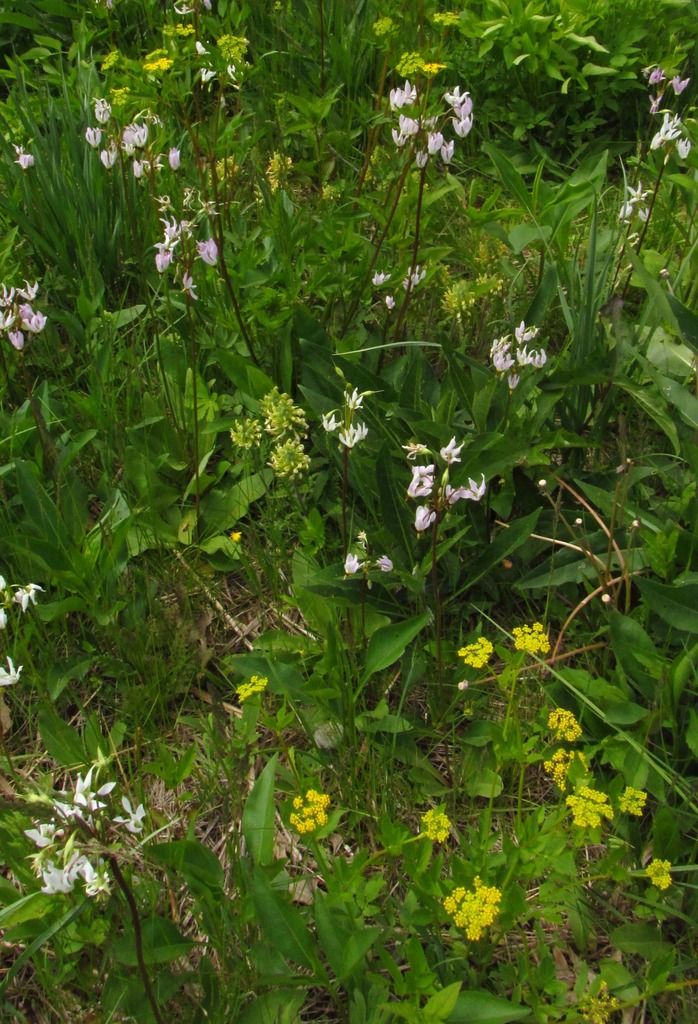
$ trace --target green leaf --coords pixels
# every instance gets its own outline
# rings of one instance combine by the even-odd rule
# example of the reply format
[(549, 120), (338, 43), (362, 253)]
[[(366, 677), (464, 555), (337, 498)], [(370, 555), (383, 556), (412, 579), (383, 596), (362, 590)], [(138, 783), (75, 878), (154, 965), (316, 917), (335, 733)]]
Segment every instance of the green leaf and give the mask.
[(210, 849), (197, 840), (182, 839), (147, 847), (148, 856), (157, 863), (168, 866), (178, 872), (195, 891), (203, 887), (215, 893), (220, 893), (224, 883), (224, 872), (219, 860)]
[(690, 579), (676, 581), (671, 585), (663, 584), (647, 579), (637, 577), (635, 581), (640, 592), (650, 609), (666, 622), (677, 629), (694, 634), (698, 633), (698, 579), (692, 575)]
[(438, 1022), (446, 1020), (455, 1008), (462, 984), (461, 982), (454, 982), (430, 997), (423, 1010), (425, 1022), (428, 1021)]
[[(141, 927), (143, 951), (143, 958), (146, 964), (160, 964), (169, 962), (187, 954), (194, 944), (191, 940), (185, 938), (170, 920), (155, 916), (141, 920)], [(112, 946), (113, 955), (119, 963), (134, 967), (138, 964), (134, 934), (130, 928), (126, 933), (115, 940)]]
[(687, 746), (694, 756), (698, 757), (698, 715), (692, 707), (689, 711), (689, 720), (684, 737)]
[(427, 612), (402, 622), (379, 628), (371, 637), (367, 650), (363, 673), (361, 679), (362, 685), (375, 673), (392, 665), (403, 655), (407, 647), (431, 620), (431, 613)]
[(612, 945), (622, 952), (638, 954), (649, 960), (671, 951), (671, 945), (663, 940), (660, 930), (648, 924), (627, 924), (614, 929), (611, 933), (610, 938)]
[(541, 509), (536, 509), (527, 516), (512, 522), (507, 529), (503, 529), (485, 549), (482, 555), (474, 560), (468, 568), (467, 581), (465, 585), (461, 587), (455, 596), (459, 596), (470, 588), (486, 575), (506, 557), (527, 540), (535, 528)]
[(245, 1008), (237, 1020), (237, 1024), (296, 1024), (299, 1019), (298, 1014), (305, 1000), (305, 991), (281, 990), (265, 994), (256, 998), (254, 1002)]
[(676, 454), (680, 453), (681, 448), (676, 428), (672, 418), (666, 408), (666, 403), (660, 398), (657, 387), (652, 386), (642, 387), (624, 378), (618, 377), (616, 381), (617, 386), (630, 395), (643, 412), (653, 419), (670, 441)]
[(275, 811), (274, 796), (275, 776), (278, 758), (278, 754), (274, 754), (257, 779), (246, 801), (242, 816), (242, 829), (253, 864), (264, 866), (271, 864), (274, 858), (274, 825)]
[(89, 761), (83, 744), (77, 732), (70, 727), (58, 716), (53, 707), (46, 705), (39, 712), (39, 730), (44, 745), (49, 754), (62, 766), (67, 767), (81, 766)]
[(255, 868), (252, 879), (252, 894), (257, 923), (265, 939), (288, 960), (307, 968), (317, 968), (318, 964), (313, 938), (300, 912), (280, 893), (272, 888), (269, 880), (262, 870)]
[(526, 1007), (520, 1006), (482, 990), (462, 992), (457, 999), (455, 1008), (448, 1018), (448, 1024), (510, 1024), (525, 1019), (531, 1015), (531, 1011)]
[(465, 793), (470, 796), (488, 798), (495, 798), (500, 795), (503, 789), (503, 782), (501, 776), (494, 771), (485, 767), (481, 767), (475, 775), (465, 780), (463, 788)]

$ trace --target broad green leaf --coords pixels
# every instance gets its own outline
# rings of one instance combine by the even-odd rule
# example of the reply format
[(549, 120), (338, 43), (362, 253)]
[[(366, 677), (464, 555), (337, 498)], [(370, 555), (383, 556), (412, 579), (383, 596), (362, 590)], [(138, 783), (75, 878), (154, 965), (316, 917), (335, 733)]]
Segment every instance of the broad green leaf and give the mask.
[(379, 628), (371, 637), (368, 647), (362, 677), (362, 683), (366, 682), (373, 674), (394, 664), (404, 653), (407, 647), (428, 624), (431, 620), (431, 613), (427, 612), (402, 622)]
[(448, 1024), (512, 1024), (530, 1017), (531, 1011), (526, 1007), (514, 1004), (505, 999), (493, 995), (487, 991), (479, 990), (461, 992), (458, 997), (454, 1010), (448, 1018)]
[(486, 548), (481, 556), (475, 559), (467, 568), (467, 582), (458, 592), (455, 596), (459, 596), (470, 588), (528, 539), (535, 528), (541, 509), (536, 509), (526, 517), (516, 520), (509, 524), (508, 528), (502, 530)]
[(670, 625), (679, 630), (692, 633), (698, 633), (698, 577), (692, 576), (690, 580), (675, 581), (672, 585), (662, 584), (653, 580), (637, 577), (635, 582), (643, 598), (652, 611)]
[(296, 990), (281, 990), (268, 993), (255, 998), (254, 1002), (245, 1008), (237, 1019), (237, 1024), (296, 1024), (299, 1019), (298, 1014), (305, 1000), (305, 992)]
[(274, 793), (275, 777), (278, 755), (274, 754), (257, 779), (246, 801), (242, 816), (242, 829), (250, 855), (254, 863), (263, 866), (271, 864), (274, 857), (274, 824), (275, 812)]
[(660, 930), (648, 924), (627, 924), (614, 929), (611, 933), (610, 938), (612, 945), (622, 952), (638, 954), (649, 960), (668, 952), (671, 948), (670, 944), (663, 939)]
[[(146, 917), (141, 922), (143, 957), (146, 964), (161, 964), (169, 962), (187, 954), (194, 943), (183, 936), (172, 922), (164, 917)], [(116, 939), (111, 947), (115, 959), (120, 963), (134, 967), (138, 964), (134, 934), (132, 928), (128, 927), (127, 931)]]
[(59, 717), (52, 706), (46, 705), (39, 712), (39, 729), (43, 743), (48, 753), (61, 765), (65, 767), (82, 766), (87, 762), (88, 758), (82, 741), (78, 733)]
[(643, 387), (620, 377), (616, 379), (616, 385), (630, 395), (642, 411), (652, 418), (669, 439), (676, 454), (680, 453), (681, 449), (677, 431), (672, 418), (666, 408), (666, 403), (660, 398), (657, 387), (651, 386)]
[(482, 766), (476, 773), (465, 780), (463, 787), (464, 791), (467, 795), (475, 797), (494, 798), (500, 795), (503, 789), (503, 782), (501, 776), (493, 770)]
[(256, 921), (264, 938), (288, 960), (307, 968), (317, 968), (318, 962), (313, 938), (299, 910), (289, 902), (287, 898), (272, 888), (269, 880), (262, 870), (255, 868), (252, 879), (252, 894), (256, 915)]
[(461, 982), (454, 982), (438, 992), (429, 998), (423, 1010), (425, 1022), (440, 1022), (446, 1020), (455, 1008), (462, 984)]
[(148, 856), (157, 863), (168, 866), (181, 874), (186, 881), (196, 889), (202, 886), (215, 893), (221, 893), (224, 881), (224, 872), (219, 860), (210, 849), (197, 840), (182, 839), (147, 847)]

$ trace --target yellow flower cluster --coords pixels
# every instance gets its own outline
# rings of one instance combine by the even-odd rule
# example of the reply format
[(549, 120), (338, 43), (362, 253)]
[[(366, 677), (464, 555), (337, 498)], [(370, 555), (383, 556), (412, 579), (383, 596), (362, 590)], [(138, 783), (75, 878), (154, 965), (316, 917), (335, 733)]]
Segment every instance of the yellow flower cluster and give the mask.
[(271, 191), (275, 192), (284, 184), (293, 165), (292, 158), (276, 152), (271, 157), (268, 163), (265, 174)]
[(330, 804), (330, 796), (319, 792), (314, 789), (308, 789), (303, 797), (298, 795), (293, 801), (294, 812), (290, 816), (290, 822), (299, 834), (303, 835), (313, 832), (327, 824), (328, 818), (327, 811)]
[(287, 432), (296, 435), (307, 430), (307, 422), (304, 412), (296, 405), (288, 394), (279, 392), (277, 386), (260, 400), (260, 407), (266, 432), (273, 437), (279, 437)]
[(186, 37), (190, 35), (194, 34), (195, 30), (193, 24), (177, 24), (175, 27), (175, 33), (181, 37)]
[(114, 67), (121, 59), (121, 54), (117, 49), (108, 53), (102, 62), (101, 69), (104, 73)]
[(608, 1024), (612, 1015), (620, 1006), (619, 1001), (608, 993), (608, 984), (603, 980), (596, 995), (587, 997), (581, 1001), (578, 1007), (582, 1020), (590, 1024)]
[(237, 447), (243, 450), (250, 450), (258, 446), (262, 436), (262, 429), (259, 421), (251, 417), (247, 417), (235, 421), (233, 425), (230, 429), (230, 437), (233, 444)]
[(235, 36), (230, 34), (225, 34), (217, 40), (218, 47), (224, 59), (236, 65), (242, 61), (246, 53), (249, 41), (244, 37)]
[(474, 880), (474, 889), (469, 891), (462, 887), (458, 887), (447, 897), (443, 901), (443, 907), (453, 920), (456, 926), (464, 930), (467, 937), (472, 940), (479, 940), (485, 929), (495, 921), (498, 915), (502, 895), (500, 890), (495, 887), (485, 886), (477, 876)]
[(514, 638), (514, 646), (516, 650), (523, 651), (533, 655), (538, 654), (547, 654), (550, 650), (550, 644), (547, 635), (545, 634), (543, 625), (539, 622), (534, 622), (532, 626), (526, 625), (515, 627), (512, 631)]
[(564, 740), (568, 742), (574, 742), (580, 738), (582, 734), (582, 730), (573, 713), (560, 707), (550, 712), (547, 720), (548, 728), (552, 730), (556, 740)]
[(608, 796), (604, 793), (587, 786), (582, 786), (575, 795), (567, 796), (566, 803), (572, 812), (574, 824), (582, 828), (586, 827), (595, 828), (601, 825), (604, 818), (612, 821), (613, 811), (610, 805)]
[(421, 833), (429, 839), (435, 842), (445, 842), (449, 835), (451, 827), (451, 822), (445, 813), (434, 809), (430, 809), (421, 817)]
[(545, 772), (550, 775), (555, 783), (563, 793), (567, 787), (567, 778), (573, 762), (577, 760), (586, 771), (587, 765), (587, 761), (585, 756), (582, 752), (576, 751), (569, 751), (561, 748), (553, 753), (551, 759), (545, 761), (543, 765)]
[(410, 51), (402, 54), (396, 68), (397, 73), (400, 77), (411, 78), (420, 74), (424, 75), (428, 77), (432, 77), (447, 66), (442, 63), (425, 61), (421, 54), (415, 51)]
[(372, 26), (374, 34), (379, 38), (390, 34), (395, 31), (396, 26), (392, 18), (384, 16), (376, 20)]
[(459, 649), (458, 656), (462, 658), (465, 664), (474, 668), (482, 668), (487, 664), (493, 653), (494, 649), (492, 643), (484, 637), (480, 637), (477, 641)]
[(268, 678), (262, 676), (254, 675), (248, 680), (237, 687), (236, 691), (239, 701), (242, 703), (254, 695), (263, 692), (266, 688), (268, 684)]
[(110, 98), (112, 106), (116, 108), (123, 106), (129, 98), (130, 90), (128, 86), (117, 88), (112, 88), (110, 91)]
[(155, 73), (165, 72), (171, 68), (174, 63), (172, 59), (167, 56), (167, 51), (163, 49), (157, 49), (146, 55), (143, 65), (143, 68), (146, 72)]
[(655, 859), (650, 862), (646, 869), (646, 875), (654, 886), (661, 890), (666, 890), (671, 886), (672, 882), (670, 873), (671, 869), (671, 864), (668, 860)]
[(306, 472), (310, 466), (310, 458), (304, 450), (302, 442), (295, 438), (290, 438), (277, 445), (271, 454), (269, 465), (279, 477), (292, 479)]
[(445, 27), (457, 25), (460, 21), (460, 14), (456, 12), (441, 12), (433, 14), (432, 18), (433, 23)]
[(619, 801), (619, 809), (621, 812), (640, 817), (644, 810), (647, 799), (647, 793), (628, 786), (621, 795)]

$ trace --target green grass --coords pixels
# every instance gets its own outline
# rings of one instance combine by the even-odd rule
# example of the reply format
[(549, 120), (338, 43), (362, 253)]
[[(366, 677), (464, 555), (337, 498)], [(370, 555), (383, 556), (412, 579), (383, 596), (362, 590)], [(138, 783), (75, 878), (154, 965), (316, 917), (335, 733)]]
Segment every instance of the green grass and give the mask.
[[(687, 1023), (695, 1019), (696, 681), (698, 584), (696, 490), (695, 154), (649, 146), (660, 121), (648, 117), (648, 67), (666, 69), (664, 107), (680, 115), (683, 138), (695, 135), (691, 86), (676, 97), (668, 81), (691, 73), (694, 3), (470, 4), (447, 13), (428, 0), (405, 9), (362, 3), (200, 4), (183, 16), (154, 2), (7, 4), (0, 18), (3, 88), (0, 112), (0, 476), (0, 822), (1, 1012), (7, 1020), (384, 1024), (396, 1022)], [(475, 124), (466, 139), (455, 137), (444, 93), (458, 85), (473, 96)], [(456, 141), (454, 160), (414, 164), (434, 130)], [(406, 64), (420, 96), (416, 107), (390, 110), (389, 91), (404, 84)], [(400, 112), (422, 119), (414, 149), (392, 142)], [(647, 193), (627, 225), (618, 214), (639, 181)], [(580, 726), (560, 739), (548, 719), (559, 708)], [(124, 127), (148, 125), (145, 145), (121, 147)], [(517, 628), (539, 622), (542, 640), (522, 649)], [(651, 884), (651, 862), (670, 863), (669, 887)], [(31, 333), (24, 301), (47, 316), (44, 330)], [(142, 64), (157, 49), (172, 66), (149, 74)], [(429, 810), (446, 817), (438, 840), (427, 837)], [(525, 357), (514, 331), (538, 328)], [(201, 260), (197, 243), (215, 241), (215, 265)], [(111, 117), (100, 125), (93, 101), (111, 99)], [(99, 159), (112, 137), (119, 145), (113, 168)], [(493, 360), (494, 339), (511, 354), (513, 367)], [(35, 158), (26, 170), (16, 164), (16, 145)], [(426, 276), (408, 289), (401, 283), (418, 265)], [(96, 149), (84, 137), (87, 127), (103, 131)], [(9, 292), (38, 282), (33, 300)]]

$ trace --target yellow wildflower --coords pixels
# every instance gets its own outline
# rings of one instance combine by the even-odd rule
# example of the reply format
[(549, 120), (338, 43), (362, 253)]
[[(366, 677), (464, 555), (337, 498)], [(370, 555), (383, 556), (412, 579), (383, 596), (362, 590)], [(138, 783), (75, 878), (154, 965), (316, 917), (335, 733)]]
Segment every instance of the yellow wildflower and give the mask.
[(392, 18), (384, 16), (376, 20), (372, 26), (374, 34), (379, 38), (390, 34), (394, 32), (396, 28), (395, 24)]
[(177, 24), (175, 27), (176, 34), (182, 37), (186, 37), (190, 35), (194, 34), (195, 30), (193, 24)]
[(495, 921), (499, 913), (499, 906), (502, 894), (498, 888), (483, 885), (481, 878), (474, 878), (474, 889), (469, 891), (462, 887), (458, 887), (447, 897), (443, 901), (443, 907), (453, 920), (456, 926), (464, 930), (467, 937), (472, 940), (480, 939), (485, 929)]
[(640, 817), (644, 810), (647, 799), (647, 793), (628, 786), (621, 795), (619, 801), (619, 811), (629, 814)]
[(308, 789), (304, 796), (297, 796), (293, 801), (294, 812), (290, 816), (290, 823), (301, 836), (313, 832), (327, 824), (328, 818), (327, 811), (330, 804), (330, 796), (313, 789)]
[(572, 812), (574, 824), (582, 828), (586, 827), (595, 828), (601, 825), (604, 818), (612, 821), (613, 811), (610, 805), (608, 795), (588, 786), (582, 786), (575, 795), (567, 796), (566, 803)]
[(421, 54), (415, 51), (410, 51), (402, 54), (396, 68), (397, 74), (401, 77), (410, 78), (422, 72), (424, 64)]
[(602, 981), (596, 994), (587, 996), (578, 1004), (578, 1009), (581, 1015), (581, 1019), (589, 1024), (608, 1024), (612, 1014), (621, 1006), (616, 997), (608, 995), (608, 986), (606, 982)]
[(434, 809), (430, 809), (421, 817), (421, 834), (435, 842), (445, 842), (449, 835), (451, 827), (451, 822), (445, 813)]
[(242, 61), (246, 53), (249, 42), (245, 37), (235, 36), (230, 34), (226, 34), (217, 39), (217, 45), (224, 59), (236, 65)]
[(230, 531), (228, 535), (231, 541), (236, 544), (240, 542), (242, 535), (241, 531)]
[(538, 654), (547, 654), (550, 650), (550, 644), (547, 635), (545, 634), (543, 625), (539, 622), (534, 622), (532, 626), (526, 625), (515, 627), (512, 631), (514, 638), (514, 646), (516, 650), (523, 651), (533, 655)]
[(112, 106), (116, 108), (123, 106), (129, 98), (130, 90), (128, 86), (126, 86), (119, 88), (114, 88), (110, 89), (110, 98)]
[(164, 72), (170, 69), (173, 65), (173, 60), (167, 56), (167, 51), (163, 49), (157, 49), (146, 55), (143, 65), (145, 72), (154, 73)]
[(421, 71), (428, 77), (434, 77), (440, 71), (446, 68), (447, 64), (436, 62), (424, 62)]
[(551, 776), (558, 788), (563, 792), (567, 789), (567, 778), (571, 767), (574, 761), (578, 761), (581, 767), (586, 771), (587, 767), (587, 761), (585, 756), (582, 752), (576, 751), (568, 751), (561, 748), (554, 752), (551, 758), (543, 762), (543, 767), (546, 773)]
[(102, 62), (101, 69), (104, 73), (114, 67), (121, 59), (121, 54), (117, 49), (108, 53)]
[(277, 191), (286, 181), (293, 165), (292, 159), (277, 152), (275, 152), (270, 159), (265, 172), (271, 193)]
[(280, 478), (292, 479), (306, 472), (310, 466), (310, 458), (304, 450), (302, 442), (296, 438), (290, 438), (285, 441), (276, 445), (273, 450), (268, 464)]
[(646, 869), (646, 875), (654, 886), (661, 890), (666, 890), (671, 886), (672, 882), (670, 873), (671, 869), (671, 864), (668, 860), (653, 859)]
[(244, 450), (250, 450), (257, 447), (262, 437), (262, 430), (260, 422), (252, 417), (247, 417), (235, 421), (233, 425), (230, 429), (230, 437), (233, 444), (237, 447)]
[(278, 387), (275, 387), (260, 400), (260, 409), (263, 417), (266, 432), (277, 439), (286, 433), (291, 433), (296, 437), (302, 432), (306, 432), (308, 424), (303, 410), (295, 404), (288, 394), (279, 392)]
[(474, 642), (466, 646), (459, 649), (458, 656), (462, 658), (465, 664), (474, 668), (482, 668), (487, 664), (493, 653), (494, 649), (492, 643), (484, 637), (480, 637)]
[(254, 675), (248, 680), (236, 688), (236, 693), (241, 704), (254, 695), (261, 693), (265, 690), (268, 684), (268, 678), (263, 676)]
[(460, 21), (460, 14), (456, 12), (441, 12), (433, 14), (432, 18), (433, 23), (445, 27), (457, 25)]
[(579, 739), (582, 734), (582, 730), (573, 713), (567, 710), (561, 708), (557, 708), (549, 713), (547, 721), (548, 726), (553, 732), (556, 740), (565, 740), (569, 742), (573, 742)]

